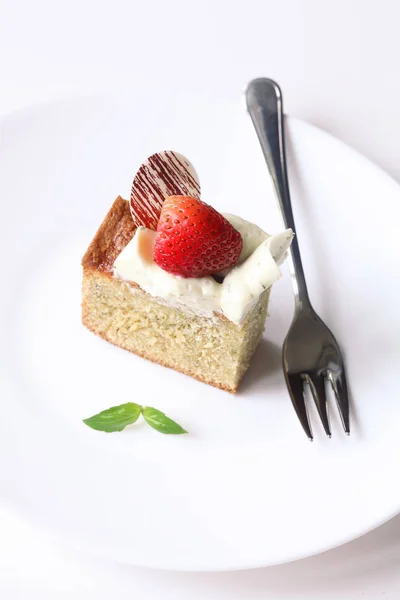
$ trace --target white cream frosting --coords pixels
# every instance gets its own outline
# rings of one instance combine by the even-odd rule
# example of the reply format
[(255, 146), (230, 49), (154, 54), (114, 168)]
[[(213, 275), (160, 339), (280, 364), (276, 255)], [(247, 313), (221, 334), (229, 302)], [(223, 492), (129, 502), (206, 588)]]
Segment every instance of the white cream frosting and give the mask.
[(221, 313), (235, 324), (241, 324), (249, 311), (257, 302), (262, 292), (281, 277), (279, 266), (283, 261), (293, 237), (293, 232), (289, 229), (276, 235), (270, 236), (257, 226), (233, 215), (223, 214), (241, 234), (243, 241), (243, 247), (238, 264), (226, 274), (222, 283), (218, 283), (213, 277), (191, 278), (178, 277), (163, 270), (153, 261), (153, 251), (156, 232), (142, 227), (137, 228), (134, 236), (117, 258), (114, 265), (114, 275), (124, 281), (137, 283), (141, 289), (153, 296), (163, 300), (167, 304), (176, 308), (186, 309), (199, 315), (213, 317), (217, 313)]

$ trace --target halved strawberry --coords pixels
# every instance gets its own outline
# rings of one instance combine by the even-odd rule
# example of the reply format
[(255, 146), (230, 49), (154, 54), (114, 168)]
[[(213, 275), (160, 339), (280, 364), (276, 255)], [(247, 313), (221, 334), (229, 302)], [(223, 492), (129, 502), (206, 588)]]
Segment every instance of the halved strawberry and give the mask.
[(156, 230), (161, 211), (165, 198), (177, 194), (186, 194), (198, 198), (200, 197), (200, 183), (196, 172), (193, 166), (187, 158), (181, 154), (173, 151), (162, 151), (151, 156), (141, 165), (133, 181), (130, 201), (131, 215), (136, 226), (142, 226)]
[(164, 201), (157, 228), (157, 232), (154, 249), (154, 260), (161, 268), (170, 273), (184, 277), (201, 277), (218, 273), (234, 266), (238, 261), (243, 244), (241, 235), (225, 218), (212, 207), (198, 199), (187, 196), (171, 196)]

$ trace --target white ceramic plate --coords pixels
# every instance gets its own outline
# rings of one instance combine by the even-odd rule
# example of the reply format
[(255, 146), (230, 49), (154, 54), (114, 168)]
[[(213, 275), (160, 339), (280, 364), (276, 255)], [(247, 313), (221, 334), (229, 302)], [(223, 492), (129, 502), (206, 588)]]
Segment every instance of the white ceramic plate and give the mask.
[[(238, 396), (234, 397), (108, 345), (80, 325), (80, 259), (106, 211), (119, 193), (127, 198), (138, 163), (157, 149), (174, 148), (188, 155), (202, 177), (203, 198), (222, 210), (240, 214), (273, 232), (282, 228), (266, 168), (243, 104), (198, 96), (176, 97), (166, 92), (142, 90), (125, 92), (124, 98), (102, 97), (67, 100), (16, 113), (3, 120), (0, 133), (0, 174), (2, 285), (0, 300), (1, 336), (0, 500), (72, 544), (110, 557), (139, 565), (184, 570), (221, 570), (270, 565), (316, 553), (352, 539), (383, 522), (400, 510), (400, 405), (397, 373), (400, 359), (399, 280), (399, 251), (400, 189), (389, 177), (337, 140), (304, 123), (290, 119), (287, 128), (293, 201), (310, 293), (316, 309), (341, 342), (346, 358), (352, 398), (352, 435), (343, 435), (335, 408), (332, 412), (333, 438), (326, 439), (313, 411), (315, 442), (309, 444), (292, 409), (280, 367), (280, 347), (292, 317), (293, 301), (287, 273), (274, 287), (267, 330)], [(80, 420), (106, 407), (128, 401), (156, 405), (190, 431), (190, 436), (163, 436), (140, 424), (114, 435), (91, 431)]]

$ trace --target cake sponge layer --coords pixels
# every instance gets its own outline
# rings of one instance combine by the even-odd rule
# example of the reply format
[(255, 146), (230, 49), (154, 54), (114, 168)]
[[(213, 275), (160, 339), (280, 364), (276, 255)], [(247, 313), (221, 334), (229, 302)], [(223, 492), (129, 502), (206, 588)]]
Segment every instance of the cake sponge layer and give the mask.
[(168, 306), (144, 292), (138, 287), (114, 278), (110, 274), (84, 267), (83, 285), (82, 322), (93, 332), (114, 344), (152, 361), (184, 373), (204, 382), (231, 392), (236, 392), (262, 334), (267, 313), (269, 295), (270, 289), (264, 292), (241, 326), (236, 325), (218, 314), (214, 319), (200, 316)]

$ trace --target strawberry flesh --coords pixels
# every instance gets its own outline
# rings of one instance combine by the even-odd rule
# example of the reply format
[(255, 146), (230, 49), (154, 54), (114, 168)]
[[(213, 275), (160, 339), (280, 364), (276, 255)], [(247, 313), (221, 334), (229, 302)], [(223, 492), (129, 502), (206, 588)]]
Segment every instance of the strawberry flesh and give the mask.
[(198, 199), (188, 196), (170, 196), (164, 202), (158, 224), (154, 250), (154, 260), (163, 269), (172, 274), (188, 278), (192, 277), (196, 278), (210, 275), (230, 269), (237, 264), (243, 244), (241, 235), (225, 218), (212, 207)]

